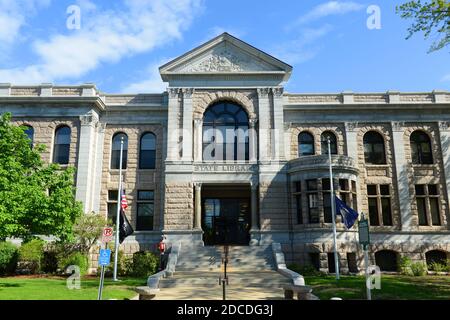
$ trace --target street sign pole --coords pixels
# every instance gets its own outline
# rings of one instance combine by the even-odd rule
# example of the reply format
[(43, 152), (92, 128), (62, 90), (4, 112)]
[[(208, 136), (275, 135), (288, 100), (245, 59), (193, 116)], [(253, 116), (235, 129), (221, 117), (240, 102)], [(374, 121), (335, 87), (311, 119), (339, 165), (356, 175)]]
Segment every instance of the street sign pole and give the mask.
[(371, 300), (371, 289), (369, 285), (368, 284), (369, 279), (368, 268), (368, 254), (367, 245), (365, 245), (364, 247), (363, 245), (364, 252), (365, 270), (366, 282), (367, 300)]
[[(109, 243), (112, 239), (113, 233), (113, 228), (109, 227), (105, 227), (103, 230), (102, 235), (102, 244), (100, 247), (100, 252), (98, 262), (100, 266), (101, 264), (101, 271), (99, 288), (98, 293), (98, 300), (102, 300), (102, 293), (104, 285), (105, 270), (105, 266), (109, 265), (110, 263), (110, 256), (111, 252), (108, 248), (108, 241)], [(102, 249), (103, 245), (104, 242), (105, 246), (105, 249)]]
[(369, 223), (367, 219), (365, 218), (364, 213), (362, 213), (362, 217), (360, 221), (358, 223), (359, 242), (362, 246), (364, 251), (364, 255), (365, 273), (366, 284), (367, 300), (371, 300), (371, 289), (369, 283), (369, 278), (368, 269), (369, 265), (368, 253), (368, 249), (370, 242)]
[[(101, 270), (100, 281), (98, 295), (98, 300), (102, 300), (102, 294), (104, 283), (105, 266), (103, 265), (102, 264)], [(105, 246), (105, 249), (107, 249), (107, 243)]]

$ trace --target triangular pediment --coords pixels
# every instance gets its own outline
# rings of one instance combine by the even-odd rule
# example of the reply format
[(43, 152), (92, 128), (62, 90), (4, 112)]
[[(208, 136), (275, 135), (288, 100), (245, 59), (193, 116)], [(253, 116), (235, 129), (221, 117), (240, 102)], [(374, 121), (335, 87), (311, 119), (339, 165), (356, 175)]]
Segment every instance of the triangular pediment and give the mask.
[(202, 75), (219, 77), (222, 75), (240, 75), (245, 78), (245, 75), (257, 75), (261, 77), (267, 75), (272, 77), (276, 76), (285, 81), (289, 78), (292, 70), (291, 66), (256, 48), (226, 33), (224, 33), (219, 36), (175, 59), (160, 67), (160, 74), (164, 81), (169, 81), (174, 78), (179, 79), (184, 76), (191, 76), (196, 75), (199, 79)]

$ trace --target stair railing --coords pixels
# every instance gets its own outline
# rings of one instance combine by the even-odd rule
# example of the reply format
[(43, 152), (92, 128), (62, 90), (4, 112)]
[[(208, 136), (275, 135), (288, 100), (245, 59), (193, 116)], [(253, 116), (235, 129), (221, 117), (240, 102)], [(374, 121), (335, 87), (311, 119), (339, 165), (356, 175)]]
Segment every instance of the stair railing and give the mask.
[(223, 296), (223, 300), (226, 300), (226, 287), (228, 284), (227, 266), (228, 262), (229, 248), (226, 244), (224, 247), (224, 254), (222, 258), (222, 263), (224, 267), (224, 274), (223, 279), (221, 275), (219, 278), (219, 285), (222, 285)]

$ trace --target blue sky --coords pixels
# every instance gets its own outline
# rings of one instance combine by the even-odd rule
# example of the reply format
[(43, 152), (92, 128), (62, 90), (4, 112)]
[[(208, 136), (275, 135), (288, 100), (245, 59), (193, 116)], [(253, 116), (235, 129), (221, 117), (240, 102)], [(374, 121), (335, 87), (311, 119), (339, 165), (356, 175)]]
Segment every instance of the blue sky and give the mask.
[[(367, 2), (362, 1), (234, 0), (126, 0), (122, 1), (84, 0), (0, 0), (0, 82), (10, 82), (16, 84), (38, 84), (44, 82), (59, 84), (78, 84), (93, 81), (103, 92), (162, 92), (168, 84), (162, 83), (157, 70), (159, 66), (225, 31), (294, 66), (293, 74), (286, 86), (286, 91), (303, 93), (352, 91), (359, 92), (383, 92), (389, 90), (413, 91), (450, 90), (450, 58), (449, 47), (434, 53), (427, 53), (431, 40), (424, 40), (421, 34), (405, 41), (409, 21), (404, 21), (395, 12), (395, 5), (406, 1), (383, 0)], [(381, 29), (368, 29), (366, 23), (370, 15), (366, 9), (371, 5), (377, 5), (381, 10)], [(81, 29), (67, 29), (67, 21), (72, 16), (67, 10), (70, 5), (80, 6)]]

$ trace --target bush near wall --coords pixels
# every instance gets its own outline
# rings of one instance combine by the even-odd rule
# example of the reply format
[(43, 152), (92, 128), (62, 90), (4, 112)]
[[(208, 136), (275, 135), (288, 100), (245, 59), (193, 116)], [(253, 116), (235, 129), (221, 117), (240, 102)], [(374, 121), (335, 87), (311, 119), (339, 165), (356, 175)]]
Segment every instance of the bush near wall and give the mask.
[(36, 274), (41, 272), (42, 261), (44, 254), (44, 241), (40, 239), (34, 239), (30, 241), (21, 245), (19, 249), (19, 257), (18, 268), (21, 272), (26, 273)]
[(19, 253), (18, 255), (18, 248), (14, 245), (12, 243), (6, 242), (0, 242), (0, 275), (7, 275), (12, 274), (15, 272), (17, 265)]
[(68, 267), (74, 265), (79, 267), (80, 269), (80, 275), (84, 275), (87, 274), (89, 268), (89, 264), (88, 257), (87, 255), (80, 252), (73, 252), (67, 256), (63, 257), (62, 256), (58, 262), (58, 266), (60, 270), (64, 273), (65, 273)]

